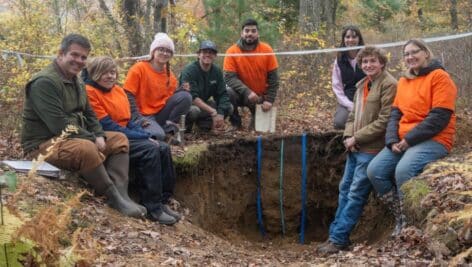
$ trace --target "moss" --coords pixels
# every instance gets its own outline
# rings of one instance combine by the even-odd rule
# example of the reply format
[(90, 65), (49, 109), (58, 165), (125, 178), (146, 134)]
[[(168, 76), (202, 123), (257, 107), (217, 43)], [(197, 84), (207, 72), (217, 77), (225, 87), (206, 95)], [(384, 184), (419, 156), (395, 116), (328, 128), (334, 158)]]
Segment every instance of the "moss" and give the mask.
[(198, 166), (199, 161), (201, 157), (208, 149), (208, 148), (207, 144), (195, 144), (197, 145), (192, 145), (188, 147), (186, 147), (185, 154), (182, 156), (177, 156), (173, 159), (175, 167), (181, 172), (184, 171), (191, 170)]
[(404, 204), (406, 212), (409, 218), (410, 218), (415, 222), (419, 222), (423, 220), (426, 216), (429, 211), (421, 206), (421, 201), (432, 191), (425, 180), (417, 179), (412, 179), (403, 185), (401, 189), (404, 193)]

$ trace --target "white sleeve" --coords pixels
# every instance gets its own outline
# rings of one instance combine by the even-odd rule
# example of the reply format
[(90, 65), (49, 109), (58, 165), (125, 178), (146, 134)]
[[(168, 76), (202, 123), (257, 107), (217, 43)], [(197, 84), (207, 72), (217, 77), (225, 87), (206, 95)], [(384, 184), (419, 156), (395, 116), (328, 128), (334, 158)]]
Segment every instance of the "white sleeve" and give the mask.
[(338, 103), (343, 106), (347, 108), (348, 108), (349, 112), (353, 110), (353, 102), (351, 102), (345, 94), (344, 91), (344, 87), (342, 81), (341, 72), (336, 59), (333, 65), (332, 78), (332, 88), (334, 93), (335, 93)]

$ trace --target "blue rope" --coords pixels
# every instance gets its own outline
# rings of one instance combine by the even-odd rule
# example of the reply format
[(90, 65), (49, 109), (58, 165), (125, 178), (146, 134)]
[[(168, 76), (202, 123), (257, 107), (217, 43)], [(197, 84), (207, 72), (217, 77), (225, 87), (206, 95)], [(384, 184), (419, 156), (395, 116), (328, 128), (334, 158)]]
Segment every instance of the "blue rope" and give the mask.
[(282, 138), (281, 142), (280, 155), (280, 166), (279, 185), (279, 196), (280, 208), (281, 220), (282, 236), (285, 236), (285, 222), (283, 195), (283, 184), (284, 176), (283, 178), (284, 170), (284, 141)]
[(301, 222), (301, 226), (299, 243), (304, 244), (305, 232), (306, 210), (306, 174), (307, 176), (306, 169), (306, 134), (305, 132), (302, 136), (302, 174), (301, 193), (302, 205)]
[(262, 161), (262, 140), (261, 136), (258, 136), (257, 139), (257, 196), (256, 200), (257, 210), (257, 217), (259, 229), (262, 236), (265, 236), (265, 231), (263, 223), (262, 213), (261, 192), (261, 183)]

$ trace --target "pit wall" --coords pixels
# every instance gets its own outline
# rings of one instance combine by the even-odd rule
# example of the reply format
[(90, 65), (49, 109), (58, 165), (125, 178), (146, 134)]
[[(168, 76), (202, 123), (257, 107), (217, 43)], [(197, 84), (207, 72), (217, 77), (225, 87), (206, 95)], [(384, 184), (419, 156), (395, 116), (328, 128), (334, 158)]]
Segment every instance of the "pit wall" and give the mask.
[[(230, 143), (214, 144), (204, 147), (189, 148), (188, 154), (190, 158), (175, 158), (178, 179), (175, 195), (191, 212), (191, 220), (205, 229), (224, 236), (243, 236), (247, 239), (255, 241), (261, 238), (257, 224), (256, 191), (257, 193), (257, 140), (237, 140)], [(344, 170), (345, 154), (340, 135), (335, 132), (317, 135), (308, 135), (306, 147), (307, 177), (306, 189), (307, 195), (306, 201), (307, 215), (305, 231), (306, 241), (323, 241), (327, 238), (328, 228), (336, 210), (338, 195), (338, 186)], [(265, 137), (262, 141), (261, 195), (264, 227), (268, 237), (281, 236), (280, 189), (280, 157), (281, 137)], [(301, 136), (284, 137), (284, 158), (283, 195), (285, 226), (286, 236), (296, 236), (300, 228), (301, 204), (302, 151)], [(385, 232), (387, 224), (383, 221), (379, 222), (379, 218), (387, 218), (386, 214), (379, 208), (377, 203), (370, 201), (362, 220), (353, 235), (354, 240), (374, 241)]]

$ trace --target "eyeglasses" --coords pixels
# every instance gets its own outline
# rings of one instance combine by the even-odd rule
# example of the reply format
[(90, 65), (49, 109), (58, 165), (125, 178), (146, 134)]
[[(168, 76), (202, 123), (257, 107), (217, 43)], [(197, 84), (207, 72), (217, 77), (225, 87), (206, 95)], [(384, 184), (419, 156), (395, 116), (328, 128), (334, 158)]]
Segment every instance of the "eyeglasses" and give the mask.
[(165, 53), (173, 55), (171, 54), (173, 54), (172, 50), (162, 47), (158, 47), (156, 50), (160, 53), (164, 54)]
[(406, 52), (403, 53), (403, 56), (406, 57), (410, 56), (410, 55), (412, 56), (417, 54), (421, 51), (423, 50), (421, 49), (416, 49), (418, 50), (413, 50)]

